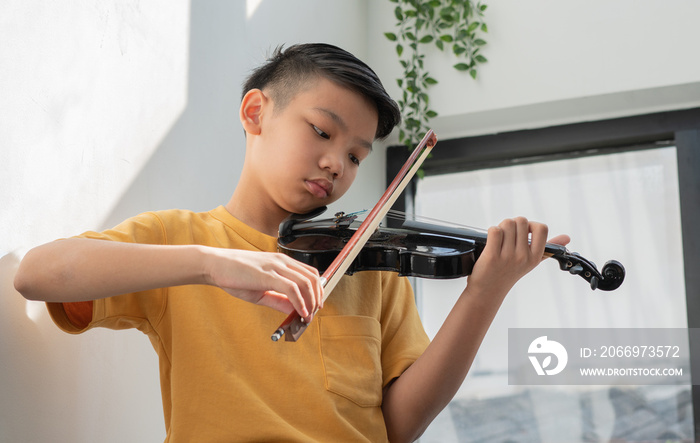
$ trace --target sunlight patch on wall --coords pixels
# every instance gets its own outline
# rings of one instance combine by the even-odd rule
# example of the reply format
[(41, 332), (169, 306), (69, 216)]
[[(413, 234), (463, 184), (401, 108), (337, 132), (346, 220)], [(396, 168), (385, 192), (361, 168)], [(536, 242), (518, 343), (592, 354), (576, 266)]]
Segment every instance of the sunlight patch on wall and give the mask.
[(42, 302), (27, 300), (26, 303), (25, 310), (27, 317), (35, 323), (37, 323), (46, 312), (45, 304)]
[(254, 15), (258, 7), (259, 7), (263, 0), (246, 0), (246, 18), (249, 19)]
[(0, 219), (0, 245), (9, 250), (31, 246), (98, 225), (151, 156), (185, 108), (187, 97), (190, 3), (185, 0), (162, 0), (147, 2), (114, 0), (94, 3), (67, 3), (19, 2), (3, 34), (18, 38), (7, 40), (0, 52), (9, 70), (3, 77), (4, 105), (0, 111), (0, 139), (11, 148), (0, 151), (1, 204)]

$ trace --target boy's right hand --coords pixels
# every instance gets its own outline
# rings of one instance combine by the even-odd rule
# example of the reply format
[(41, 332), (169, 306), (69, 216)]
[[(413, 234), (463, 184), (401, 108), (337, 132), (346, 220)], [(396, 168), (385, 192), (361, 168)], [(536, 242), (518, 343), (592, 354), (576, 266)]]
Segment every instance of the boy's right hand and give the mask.
[(318, 270), (283, 254), (267, 252), (210, 248), (205, 265), (205, 276), (207, 283), (221, 288), (230, 294), (242, 300), (272, 308), (288, 314), (295, 311), (303, 318), (310, 321), (313, 313), (323, 305), (323, 288), (320, 282)]

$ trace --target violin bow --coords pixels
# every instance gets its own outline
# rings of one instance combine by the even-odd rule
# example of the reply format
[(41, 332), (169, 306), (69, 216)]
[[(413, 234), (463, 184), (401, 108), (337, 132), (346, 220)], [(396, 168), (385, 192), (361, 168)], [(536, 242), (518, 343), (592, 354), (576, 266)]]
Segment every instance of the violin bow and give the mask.
[[(437, 142), (437, 138), (433, 131), (429, 130), (425, 135), (382, 196), (350, 239), (321, 277), (322, 286), (324, 290), (323, 301), (325, 301), (379, 225), (401, 193), (413, 177)], [(292, 312), (272, 335), (271, 340), (278, 341), (283, 335), (286, 341), (296, 341), (308, 326), (296, 312)]]

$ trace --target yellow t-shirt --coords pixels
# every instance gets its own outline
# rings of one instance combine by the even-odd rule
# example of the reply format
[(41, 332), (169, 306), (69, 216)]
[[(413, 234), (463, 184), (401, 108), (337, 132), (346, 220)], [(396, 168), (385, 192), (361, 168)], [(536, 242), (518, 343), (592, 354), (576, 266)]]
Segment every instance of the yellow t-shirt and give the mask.
[[(147, 334), (159, 357), (161, 387), (168, 442), (299, 441), (386, 441), (387, 436), (381, 408), (383, 387), (409, 367), (424, 350), (429, 341), (420, 322), (409, 281), (389, 272), (362, 272), (343, 278), (297, 343), (272, 342), (270, 336), (286, 316), (278, 311), (244, 302), (213, 286), (199, 285), (178, 286), (122, 295), (94, 301), (91, 323), (85, 328), (78, 328), (70, 322), (62, 304), (47, 304), (57, 326), (70, 333), (79, 333), (96, 326), (117, 329), (136, 328)], [(177, 210), (146, 213), (128, 220), (113, 229), (101, 233), (87, 232), (80, 237), (119, 241), (156, 244), (198, 244), (226, 248), (267, 251), (277, 251), (276, 239), (256, 231), (236, 219), (222, 206), (203, 214)]]

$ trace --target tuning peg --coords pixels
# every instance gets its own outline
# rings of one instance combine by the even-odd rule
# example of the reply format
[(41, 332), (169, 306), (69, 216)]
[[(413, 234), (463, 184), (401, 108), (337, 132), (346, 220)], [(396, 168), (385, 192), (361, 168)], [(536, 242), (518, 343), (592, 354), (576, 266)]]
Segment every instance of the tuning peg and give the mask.
[(596, 276), (592, 276), (590, 282), (591, 289), (593, 290), (597, 289), (599, 280)]
[(583, 267), (579, 264), (576, 264), (576, 265), (570, 268), (569, 271), (572, 274), (579, 274), (583, 271)]

